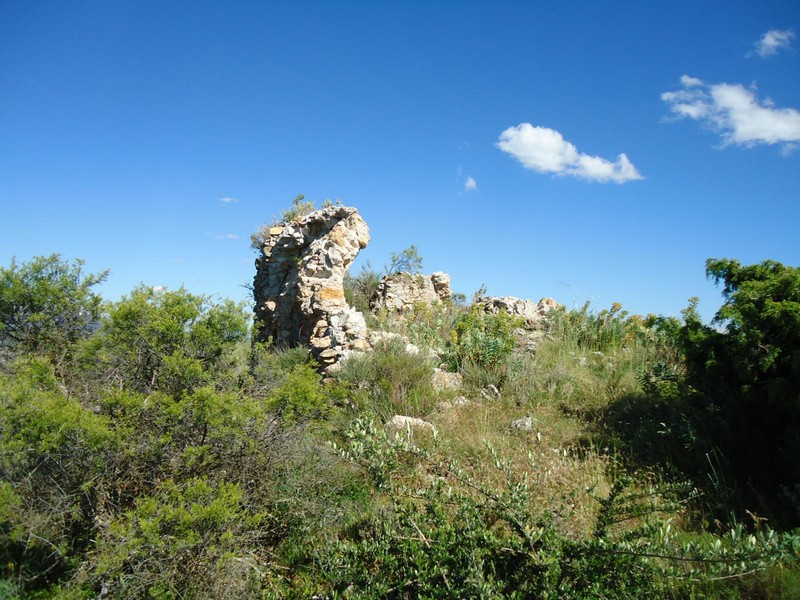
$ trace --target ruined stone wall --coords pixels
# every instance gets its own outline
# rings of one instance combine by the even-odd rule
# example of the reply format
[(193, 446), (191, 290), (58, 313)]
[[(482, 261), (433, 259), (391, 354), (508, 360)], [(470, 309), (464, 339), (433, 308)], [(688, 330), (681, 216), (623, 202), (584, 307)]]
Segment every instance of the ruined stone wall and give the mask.
[(344, 297), (343, 280), (346, 270), (369, 240), (368, 227), (355, 208), (336, 205), (322, 209), (287, 224), (270, 228), (262, 249), (262, 254), (256, 261), (254, 288), (257, 341), (271, 341), (279, 346), (307, 345), (323, 368), (334, 363), (344, 350), (368, 348), (366, 323), (362, 314), (347, 305)]
[(385, 276), (380, 282), (377, 289), (370, 302), (371, 310), (376, 311), (384, 309), (388, 311), (401, 313), (412, 309), (415, 304), (430, 304), (449, 301), (452, 295), (450, 284), (450, 276), (442, 272), (438, 272), (428, 275), (402, 272)]

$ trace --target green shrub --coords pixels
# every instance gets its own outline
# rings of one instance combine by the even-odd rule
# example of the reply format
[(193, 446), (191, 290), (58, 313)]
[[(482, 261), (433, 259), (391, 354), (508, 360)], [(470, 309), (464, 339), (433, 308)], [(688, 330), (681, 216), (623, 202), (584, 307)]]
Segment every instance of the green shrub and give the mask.
[(164, 290), (158, 291), (142, 285), (120, 301), (109, 306), (108, 315), (102, 320), (100, 329), (95, 336), (84, 345), (82, 356), (87, 367), (95, 370), (97, 378), (105, 383), (112, 382), (118, 387), (144, 392), (159, 391), (180, 395), (185, 390), (191, 391), (221, 377), (230, 367), (229, 361), (237, 344), (245, 339), (249, 330), (249, 318), (242, 305), (229, 301), (212, 305), (206, 297), (191, 294), (182, 288), (175, 291)]
[[(305, 201), (305, 195), (301, 194), (295, 197), (290, 208), (281, 210), (281, 217), (276, 219), (273, 214), (273, 223), (261, 225), (258, 230), (251, 235), (251, 248), (255, 250), (260, 255), (262, 249), (266, 241), (269, 237), (269, 228), (277, 226), (283, 226), (314, 212), (316, 209), (314, 201)], [(323, 209), (331, 205), (331, 201), (327, 200), (323, 204)]]
[(387, 275), (393, 275), (402, 272), (407, 272), (413, 275), (421, 272), (423, 265), (423, 259), (416, 245), (413, 244), (399, 253), (390, 253), (390, 263), (386, 270)]
[(0, 268), (0, 352), (7, 351), (14, 353), (39, 353), (50, 357), (56, 365), (60, 365), (71, 352), (75, 343), (89, 335), (101, 314), (101, 297), (91, 289), (107, 278), (108, 271), (96, 274), (83, 274), (83, 261), (77, 260), (70, 264), (62, 260), (58, 253), (45, 257), (36, 257), (27, 263), (18, 264), (13, 258), (9, 268)]
[(307, 363), (296, 365), (286, 376), (281, 385), (272, 391), (269, 407), (279, 413), (284, 423), (292, 425), (298, 421), (324, 417), (332, 407), (332, 401), (323, 388), (321, 382), (320, 377), (313, 365)]
[(385, 420), (397, 414), (409, 416), (422, 417), (433, 411), (436, 400), (436, 393), (432, 386), (433, 367), (430, 361), (420, 354), (413, 355), (406, 352), (404, 343), (399, 339), (394, 339), (376, 346), (373, 351), (362, 356), (353, 356), (346, 361), (337, 379), (349, 387), (351, 391), (351, 401), (361, 410), (376, 415)]
[(346, 302), (364, 314), (365, 318), (371, 318), (370, 305), (370, 301), (377, 290), (380, 281), (380, 277), (378, 273), (372, 269), (369, 263), (361, 267), (361, 269), (357, 275), (352, 275), (348, 270), (345, 274), (343, 284)]
[[(250, 596), (257, 592), (269, 563), (267, 554), (258, 547), (257, 540), (267, 534), (268, 521), (265, 515), (249, 511), (243, 504), (243, 492), (235, 483), (211, 484), (202, 477), (183, 482), (165, 481), (158, 485), (153, 495), (137, 499), (135, 507), (112, 522), (103, 531), (96, 548), (96, 569), (93, 574), (97, 585), (114, 597), (141, 598), (149, 597), (176, 598), (236, 597), (237, 593)], [(226, 576), (226, 572), (238, 562), (250, 568), (234, 569), (235, 577)], [(234, 589), (221, 590), (219, 578)]]
[(521, 320), (503, 312), (496, 314), (486, 314), (481, 304), (473, 304), (469, 310), (458, 317), (446, 343), (443, 355), (444, 362), (451, 371), (461, 371), (467, 376), (467, 380), (475, 382), (480, 387), (486, 384), (502, 385), (506, 375), (506, 362), (516, 345), (513, 330), (521, 324)]
[(800, 525), (800, 504), (786, 491), (800, 484), (800, 464), (795, 458), (800, 455), (800, 350), (800, 270), (772, 261), (746, 266), (729, 259), (709, 259), (706, 271), (708, 277), (723, 285), (724, 304), (718, 312), (713, 327), (702, 324), (693, 302), (684, 313), (684, 325), (677, 334), (685, 357), (688, 385), (697, 390), (698, 420), (705, 434), (720, 451), (726, 476), (742, 501), (742, 507), (765, 514), (773, 523), (791, 527)]
[(33, 590), (45, 587), (75, 567), (91, 541), (99, 484), (109, 468), (109, 460), (117, 447), (117, 440), (107, 418), (85, 409), (75, 399), (67, 397), (53, 386), (54, 374), (46, 374), (47, 362), (36, 359), (17, 366), (14, 378), (0, 377), (0, 481), (4, 481), (0, 503), (0, 563), (21, 589)]
[(405, 319), (405, 325), (406, 333), (411, 341), (421, 349), (426, 349), (440, 355), (445, 353), (446, 342), (450, 337), (450, 333), (453, 329), (456, 322), (464, 311), (455, 307), (450, 303), (418, 303), (413, 306), (411, 311)]

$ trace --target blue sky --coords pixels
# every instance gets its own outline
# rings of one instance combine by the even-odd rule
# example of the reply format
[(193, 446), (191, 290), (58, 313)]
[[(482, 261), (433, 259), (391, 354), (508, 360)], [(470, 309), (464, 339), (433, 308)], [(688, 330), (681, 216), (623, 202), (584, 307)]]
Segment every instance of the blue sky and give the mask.
[(59, 251), (65, 258), (85, 258), (88, 270), (112, 270), (102, 294), (116, 300), (140, 282), (243, 300), (254, 270), (248, 235), (301, 194), (319, 202), (328, 198), (359, 207), (373, 238), (354, 266), (388, 264), (389, 253), (417, 244), (427, 271), (449, 271), (454, 289), (470, 296), (483, 283), (492, 295), (551, 296), (571, 307), (589, 300), (598, 309), (617, 301), (633, 312), (677, 315), (691, 296), (700, 296), (702, 313), (709, 318), (720, 304), (720, 292), (703, 276), (706, 258), (730, 257), (749, 263), (770, 259), (800, 266), (800, 4), (796, 2), (320, 2), (31, 2), (0, 2), (0, 263)]

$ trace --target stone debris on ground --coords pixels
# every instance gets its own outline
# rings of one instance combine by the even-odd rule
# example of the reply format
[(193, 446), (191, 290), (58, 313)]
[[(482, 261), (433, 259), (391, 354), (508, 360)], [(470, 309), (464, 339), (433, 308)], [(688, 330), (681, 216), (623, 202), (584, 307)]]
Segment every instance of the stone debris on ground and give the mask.
[(536, 419), (530, 416), (526, 416), (526, 417), (515, 420), (511, 422), (510, 427), (513, 429), (518, 429), (524, 431), (530, 431), (533, 429), (536, 422)]
[(463, 376), (459, 373), (452, 373), (444, 371), (435, 367), (431, 382), (433, 387), (437, 392), (457, 390), (463, 385)]
[(487, 400), (493, 400), (501, 398), (501, 394), (496, 386), (491, 384), (481, 390), (481, 395)]
[(395, 415), (385, 423), (385, 428), (388, 430), (399, 431), (414, 431), (425, 430), (432, 431), (436, 429), (433, 424), (422, 419), (401, 415)]

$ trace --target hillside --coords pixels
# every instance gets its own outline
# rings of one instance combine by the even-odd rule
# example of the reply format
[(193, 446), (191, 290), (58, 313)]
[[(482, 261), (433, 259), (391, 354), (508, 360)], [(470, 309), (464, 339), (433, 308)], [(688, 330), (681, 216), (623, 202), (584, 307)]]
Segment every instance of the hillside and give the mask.
[(104, 302), (92, 289), (103, 279), (56, 255), (2, 268), (0, 278), (0, 597), (51, 598), (797, 598), (800, 591), (800, 270), (769, 261), (748, 267), (727, 259), (708, 261), (707, 275), (722, 285), (725, 302), (714, 327), (702, 323), (691, 303), (680, 319), (629, 314), (620, 306), (568, 310), (554, 302), (489, 296), (481, 289), (469, 303), (451, 293), (447, 274), (423, 275), (416, 247), (395, 255), (384, 276), (368, 268), (352, 275), (346, 270), (369, 239), (368, 228), (354, 208), (299, 206), (256, 234), (255, 321), (250, 307), (173, 290), (138, 287), (117, 302)]

